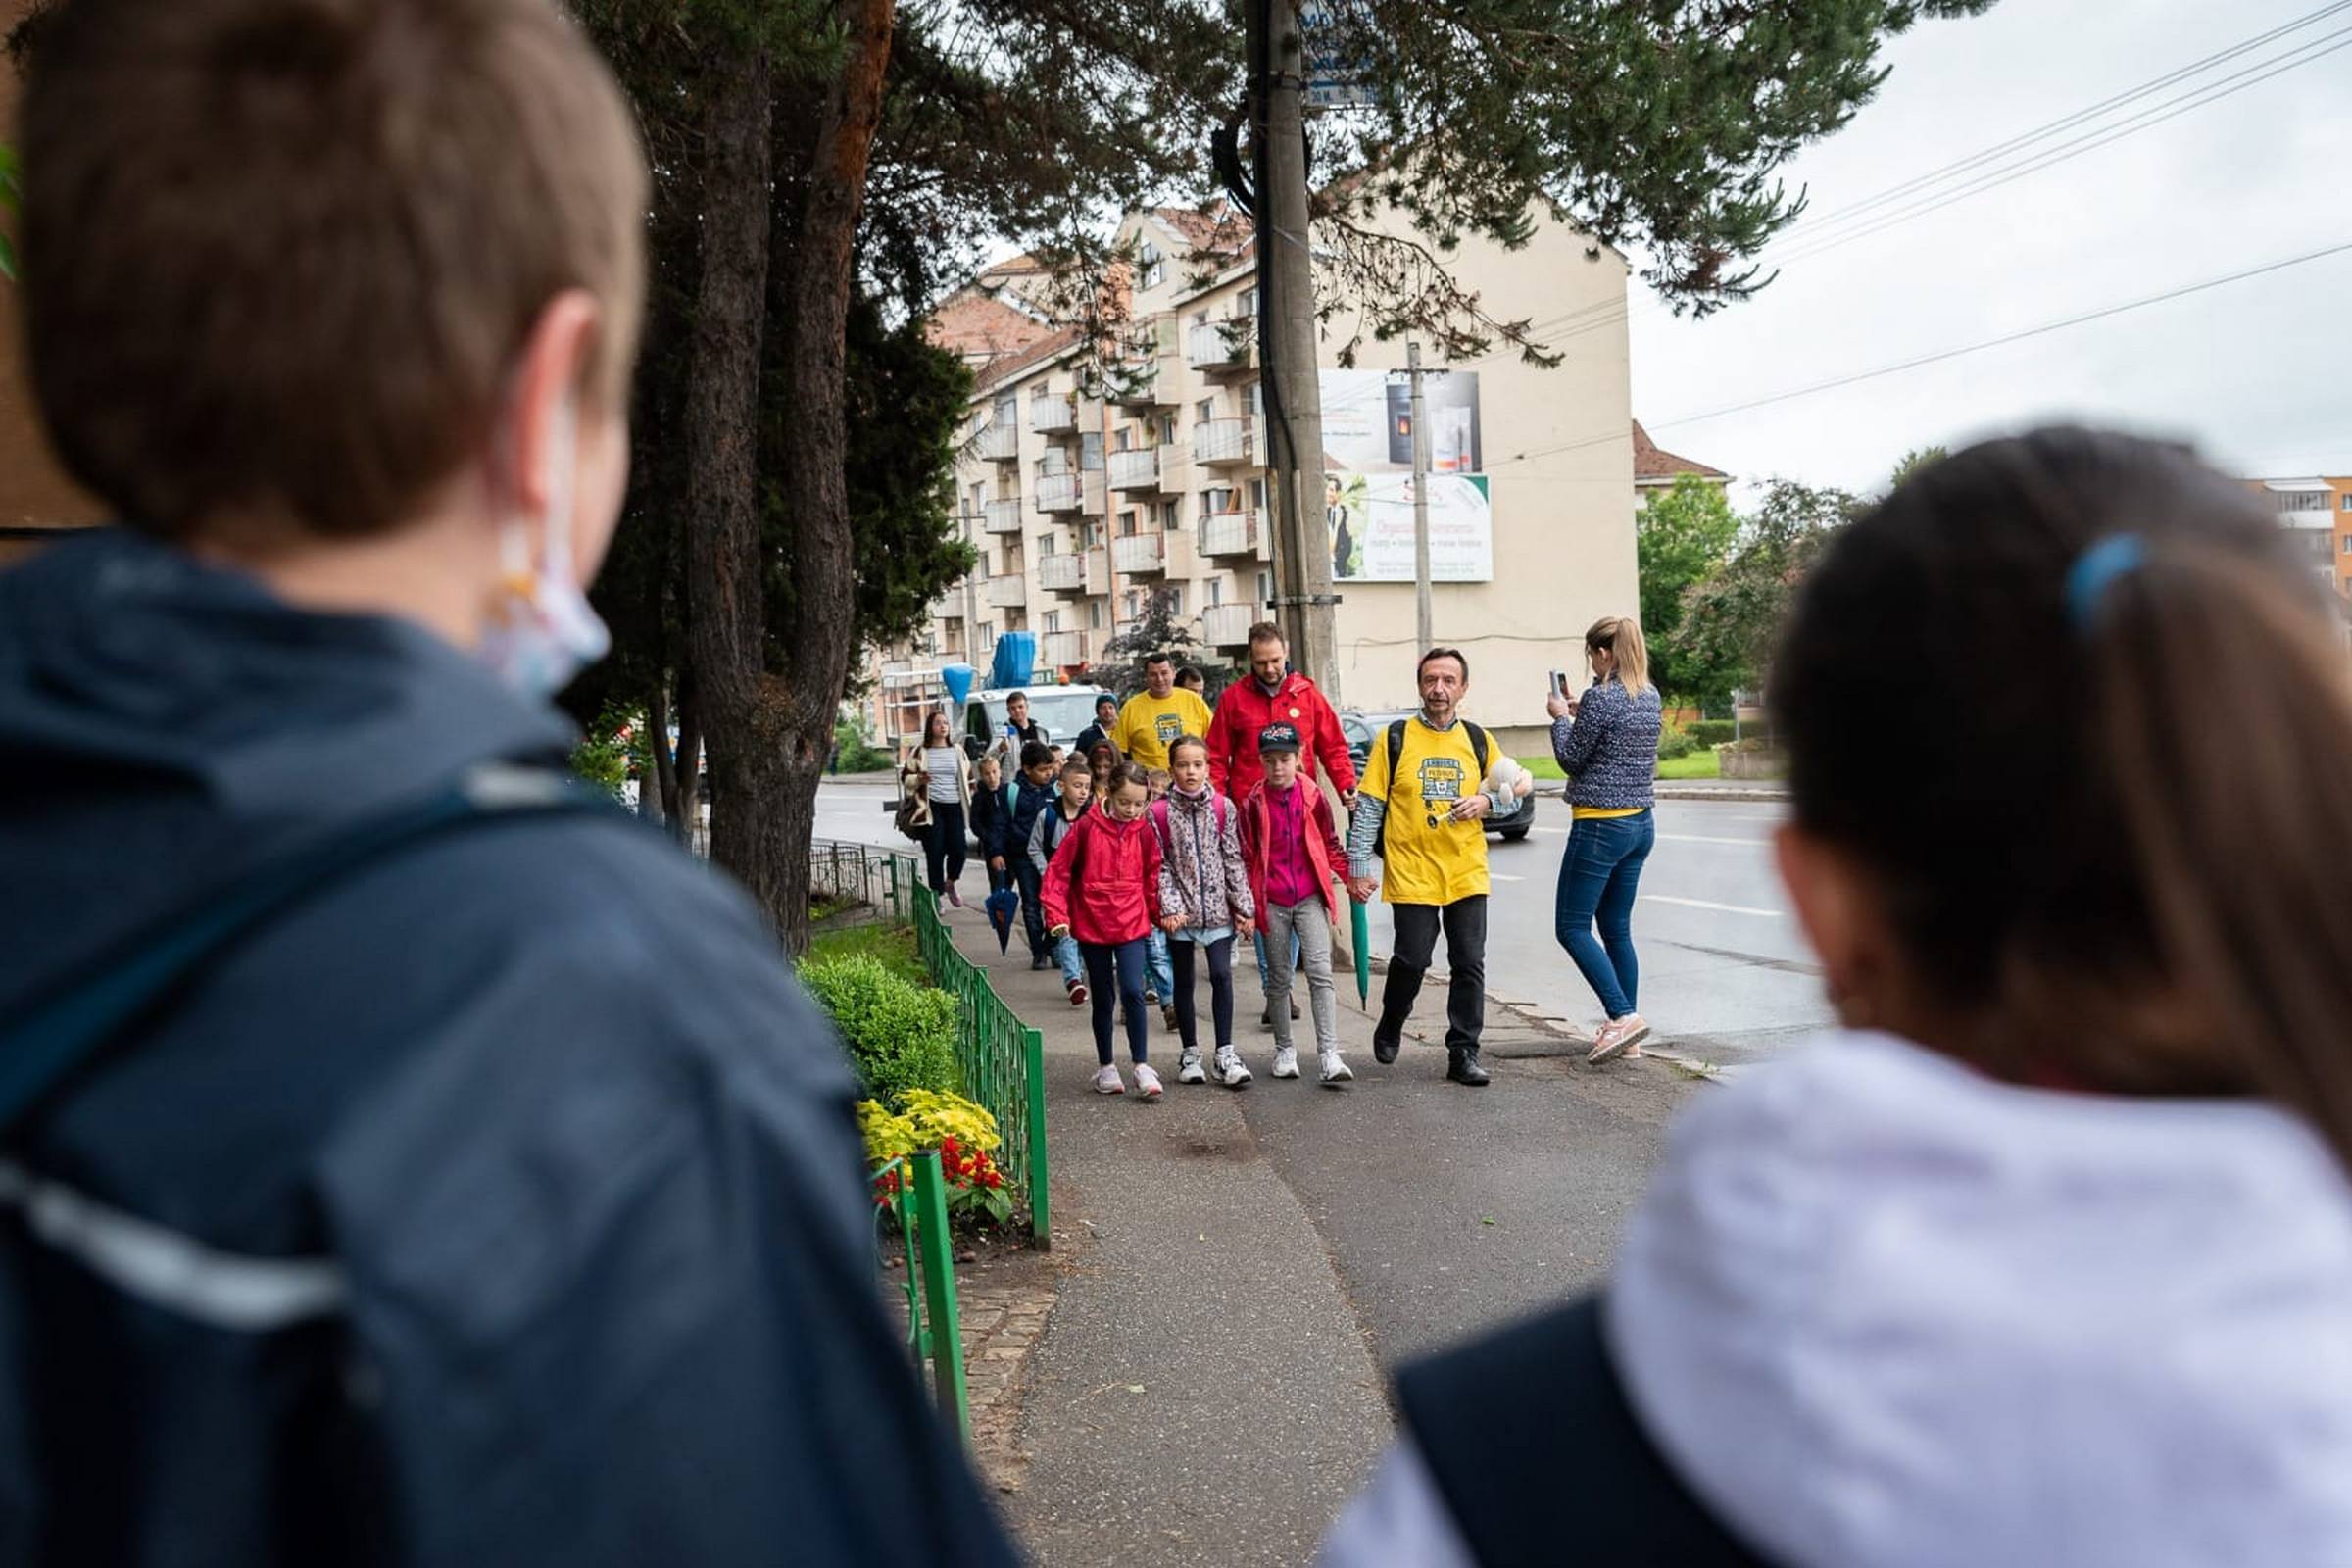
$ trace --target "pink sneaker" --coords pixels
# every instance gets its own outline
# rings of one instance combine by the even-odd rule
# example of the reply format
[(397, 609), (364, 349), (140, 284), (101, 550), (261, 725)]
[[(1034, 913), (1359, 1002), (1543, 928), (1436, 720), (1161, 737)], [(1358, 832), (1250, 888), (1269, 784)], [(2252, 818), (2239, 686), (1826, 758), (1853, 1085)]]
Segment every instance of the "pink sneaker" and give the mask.
[(1616, 1057), (1648, 1038), (1651, 1027), (1636, 1012), (1611, 1021), (1598, 1032), (1587, 1058), (1588, 1064), (1600, 1064)]
[(1094, 1087), (1098, 1093), (1105, 1095), (1119, 1095), (1124, 1093), (1125, 1085), (1117, 1067), (1113, 1064), (1101, 1067), (1093, 1079)]
[(945, 897), (951, 906), (959, 909), (963, 906), (956, 884), (950, 882), (945, 891)]
[(1154, 1069), (1147, 1063), (1137, 1063), (1133, 1068), (1139, 1092), (1148, 1100), (1157, 1100), (1163, 1093), (1162, 1083)]

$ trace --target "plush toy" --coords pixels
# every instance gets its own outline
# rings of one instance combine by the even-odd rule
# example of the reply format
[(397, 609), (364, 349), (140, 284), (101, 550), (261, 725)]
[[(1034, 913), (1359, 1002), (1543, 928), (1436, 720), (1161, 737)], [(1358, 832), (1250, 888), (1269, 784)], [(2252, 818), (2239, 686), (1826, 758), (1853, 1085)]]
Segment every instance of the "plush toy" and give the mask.
[(1509, 810), (1516, 800), (1516, 791), (1520, 780), (1528, 777), (1527, 771), (1514, 760), (1506, 756), (1500, 756), (1495, 759), (1487, 775), (1482, 788), (1499, 803), (1498, 810)]

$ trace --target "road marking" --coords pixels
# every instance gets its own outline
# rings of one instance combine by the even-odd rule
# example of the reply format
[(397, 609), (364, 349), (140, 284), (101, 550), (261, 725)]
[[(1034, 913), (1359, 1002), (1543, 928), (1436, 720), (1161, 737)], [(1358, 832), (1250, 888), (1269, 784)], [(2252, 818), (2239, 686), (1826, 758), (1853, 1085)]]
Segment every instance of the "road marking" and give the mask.
[(1519, 883), (1525, 881), (1523, 876), (1490, 871), (1490, 880), (1510, 883)]
[(1771, 847), (1771, 841), (1754, 839), (1693, 835), (1658, 834), (1655, 838), (1660, 842), (1693, 843), (1756, 847)]
[(1784, 911), (1658, 895), (1642, 895), (1642, 902), (1664, 904), (1765, 918), (1785, 918)]

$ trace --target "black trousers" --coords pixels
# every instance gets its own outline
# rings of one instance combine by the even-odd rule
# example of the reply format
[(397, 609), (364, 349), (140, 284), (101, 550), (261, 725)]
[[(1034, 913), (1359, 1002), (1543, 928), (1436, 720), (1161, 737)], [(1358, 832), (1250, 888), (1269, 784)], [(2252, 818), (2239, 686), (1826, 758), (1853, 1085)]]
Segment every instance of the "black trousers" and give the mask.
[(1379, 1034), (1392, 1038), (1400, 1032), (1413, 1007), (1433, 956), (1441, 925), (1446, 938), (1450, 979), (1446, 1043), (1449, 1051), (1478, 1049), (1483, 1031), (1488, 897), (1472, 896), (1445, 906), (1399, 904), (1391, 906), (1395, 938), (1384, 988)]
[(934, 801), (930, 803), (931, 823), (926, 833), (925, 847), (929, 886), (936, 894), (960, 878), (967, 857), (967, 837), (965, 808), (959, 803)]

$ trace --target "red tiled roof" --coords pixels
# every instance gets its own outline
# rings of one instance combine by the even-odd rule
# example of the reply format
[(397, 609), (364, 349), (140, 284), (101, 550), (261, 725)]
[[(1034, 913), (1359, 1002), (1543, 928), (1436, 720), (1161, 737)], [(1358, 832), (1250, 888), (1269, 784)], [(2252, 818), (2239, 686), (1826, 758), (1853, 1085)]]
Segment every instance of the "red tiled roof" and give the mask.
[(1006, 353), (981, 367), (976, 377), (975, 391), (983, 390), (1003, 382), (1066, 350), (1078, 342), (1082, 334), (1076, 326), (1054, 330), (1015, 351)]
[(1639, 421), (1632, 422), (1635, 477), (1637, 484), (1647, 482), (1669, 482), (1680, 475), (1689, 474), (1711, 480), (1728, 480), (1731, 476), (1724, 471), (1667, 451), (1657, 446)]
[(950, 297), (932, 314), (926, 325), (926, 334), (935, 345), (969, 359), (988, 360), (1024, 349), (1053, 331), (1051, 326), (976, 289), (964, 289)]

